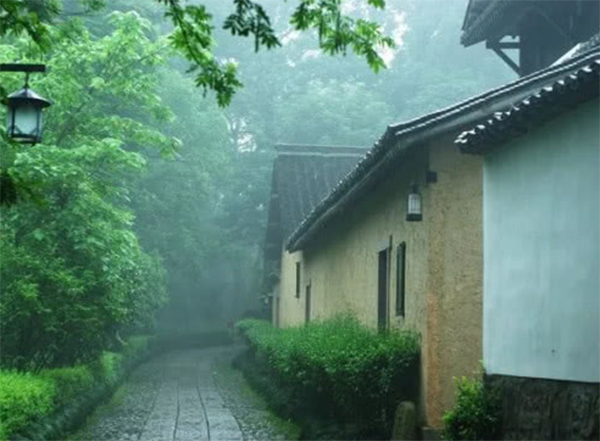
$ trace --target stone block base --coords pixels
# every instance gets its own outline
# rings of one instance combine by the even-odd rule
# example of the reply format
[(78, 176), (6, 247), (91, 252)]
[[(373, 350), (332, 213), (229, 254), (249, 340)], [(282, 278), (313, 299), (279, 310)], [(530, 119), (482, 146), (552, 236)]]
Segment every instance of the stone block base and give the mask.
[(495, 375), (489, 375), (485, 377), (486, 384), (497, 387), (501, 390), (503, 417), (503, 439), (518, 440), (571, 440), (576, 439), (599, 440), (600, 400), (600, 383), (585, 383)]
[(424, 441), (439, 441), (443, 439), (442, 434), (442, 430), (440, 429), (427, 426), (421, 428), (421, 439)]

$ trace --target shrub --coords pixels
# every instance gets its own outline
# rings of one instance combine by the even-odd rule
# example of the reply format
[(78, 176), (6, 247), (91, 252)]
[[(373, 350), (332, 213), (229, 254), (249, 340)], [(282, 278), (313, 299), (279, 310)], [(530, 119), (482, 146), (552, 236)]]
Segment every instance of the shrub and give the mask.
[(297, 403), (296, 412), (313, 412), (334, 419), (342, 425), (355, 424), (368, 433), (383, 427), (385, 432), (389, 432), (394, 405), (403, 398), (414, 399), (416, 380), (413, 370), (419, 354), (419, 344), (417, 334), (410, 332), (396, 332), (379, 333), (361, 325), (354, 317), (342, 316), (321, 322), (314, 322), (302, 327), (278, 329), (264, 321), (252, 319), (243, 320), (236, 325), (236, 329), (247, 339), (258, 363), (266, 364), (271, 374), (282, 386), (290, 389), (293, 402)]
[(501, 401), (497, 390), (487, 387), (478, 379), (470, 380), (464, 377), (457, 381), (458, 395), (454, 408), (446, 412), (443, 418), (444, 422), (444, 438), (450, 440), (490, 440), (499, 439), (501, 428)]
[(111, 387), (116, 385), (122, 377), (126, 368), (126, 361), (131, 361), (145, 352), (148, 348), (149, 338), (144, 336), (136, 336), (128, 339), (122, 353), (104, 352), (100, 358), (91, 364), (43, 370), (37, 374), (12, 371), (0, 371), (0, 441), (8, 439), (37, 421), (52, 414), (64, 408), (76, 399), (90, 395), (96, 387), (106, 386)]
[(118, 382), (122, 375), (123, 365), (123, 355), (119, 353), (104, 351), (97, 362), (93, 363), (92, 368), (94, 375), (98, 381), (109, 386), (115, 385)]
[(94, 388), (94, 377), (90, 368), (87, 366), (80, 365), (75, 367), (51, 369), (45, 370), (41, 372), (40, 377), (51, 380), (55, 386), (57, 393), (55, 399), (55, 407), (61, 407), (80, 395), (89, 393)]
[(0, 376), (0, 440), (5, 440), (13, 433), (23, 428), (32, 422), (51, 413), (56, 391), (54, 383), (51, 379), (35, 376), (29, 373), (20, 373), (13, 371), (1, 371)]

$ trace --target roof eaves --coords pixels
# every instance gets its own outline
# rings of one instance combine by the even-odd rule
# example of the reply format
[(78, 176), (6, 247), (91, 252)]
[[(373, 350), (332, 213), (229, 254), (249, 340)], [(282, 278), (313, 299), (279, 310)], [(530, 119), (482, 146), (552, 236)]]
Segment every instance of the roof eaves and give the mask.
[(469, 0), (461, 28), (461, 30), (465, 30), (467, 28), (480, 16), (483, 11), (489, 7), (493, 0)]
[(510, 2), (507, 0), (497, 0), (491, 2), (484, 10), (480, 12), (478, 17), (474, 19), (470, 26), (466, 27), (466, 19), (463, 25), (463, 32), (461, 36), (461, 44), (467, 47), (478, 43), (485, 40), (485, 30), (494, 24), (499, 23), (503, 13), (504, 15)]
[(482, 154), (501, 143), (525, 133), (530, 125), (545, 121), (565, 111), (576, 103), (581, 103), (598, 97), (600, 81), (600, 59), (596, 58), (589, 65), (584, 66), (552, 84), (543, 88), (538, 92), (529, 96), (505, 111), (496, 113), (486, 121), (459, 135), (455, 141), (463, 153)]
[(597, 56), (599, 51), (596, 49), (558, 66), (552, 66), (447, 108), (401, 124), (389, 126), (383, 136), (358, 164), (332, 190), (304, 219), (297, 228), (286, 240), (286, 249), (293, 252), (302, 248), (319, 229), (348, 203), (361, 194), (361, 188), (374, 181), (373, 174), (386, 170), (385, 166), (411, 146), (422, 144), (425, 140), (481, 119), (484, 106), (486, 114), (505, 109), (515, 102), (523, 99), (530, 94), (533, 89), (554, 79)]

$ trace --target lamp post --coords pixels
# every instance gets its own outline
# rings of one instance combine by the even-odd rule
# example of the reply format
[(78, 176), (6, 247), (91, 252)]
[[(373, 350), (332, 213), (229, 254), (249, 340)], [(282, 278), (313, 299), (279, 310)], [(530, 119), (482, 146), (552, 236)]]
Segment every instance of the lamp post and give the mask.
[(10, 138), (20, 143), (35, 144), (42, 141), (43, 120), (42, 115), (43, 109), (50, 106), (51, 102), (39, 95), (29, 88), (29, 77), (30, 73), (43, 72), (47, 71), (45, 65), (35, 64), (0, 64), (0, 72), (24, 72), (26, 75), (24, 88), (9, 95), (3, 103), (8, 107), (7, 118), (7, 133)]

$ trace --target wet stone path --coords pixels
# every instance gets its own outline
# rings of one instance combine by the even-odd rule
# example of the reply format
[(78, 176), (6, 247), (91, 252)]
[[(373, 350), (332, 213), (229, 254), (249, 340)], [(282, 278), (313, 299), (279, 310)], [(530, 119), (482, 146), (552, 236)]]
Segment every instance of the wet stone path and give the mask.
[(296, 438), (295, 429), (291, 423), (283, 422), (269, 412), (264, 401), (250, 389), (240, 373), (231, 368), (231, 359), (243, 348), (232, 346), (193, 350), (177, 351), (164, 354), (137, 368), (107, 404), (100, 407), (89, 419), (87, 424), (69, 439), (74, 440), (210, 441), (226, 440), (239, 441), (280, 440)]

